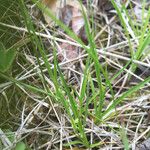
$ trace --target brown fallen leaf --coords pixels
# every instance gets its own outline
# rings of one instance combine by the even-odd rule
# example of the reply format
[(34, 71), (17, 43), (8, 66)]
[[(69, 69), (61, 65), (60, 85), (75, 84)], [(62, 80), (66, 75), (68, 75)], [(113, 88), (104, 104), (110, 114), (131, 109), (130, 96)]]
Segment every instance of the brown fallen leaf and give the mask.
[(56, 7), (56, 4), (57, 0), (44, 0), (42, 1), (47, 7), (52, 8)]
[[(62, 8), (60, 10), (60, 20), (67, 26), (86, 44), (87, 44), (87, 39), (85, 29), (85, 22), (80, 9), (71, 5), (67, 5), (69, 4), (66, 5)], [(65, 59), (69, 60), (78, 57), (79, 53), (78, 52), (78, 48), (75, 46), (65, 43), (64, 43), (60, 45), (61, 49), (59, 57), (58, 57), (61, 61)]]
[(73, 6), (67, 5), (63, 7), (60, 11), (59, 17), (60, 19), (66, 26), (70, 27), (71, 25), (72, 18), (73, 16), (72, 11), (72, 7)]
[(78, 16), (80, 17), (73, 17), (72, 20), (72, 30), (73, 30), (75, 34), (79, 36), (79, 35), (81, 28), (83, 28), (85, 24), (84, 20), (82, 16)]
[[(48, 7), (51, 12), (52, 13), (54, 13), (52, 14), (58, 18), (58, 15), (59, 7), (58, 7), (60, 3), (58, 0), (42, 0), (42, 2), (45, 6), (47, 9)], [(53, 21), (46, 13), (43, 13), (44, 17), (46, 22), (50, 25)]]
[(83, 26), (80, 30), (78, 37), (81, 38), (81, 39), (87, 46), (88, 42), (87, 35), (86, 34), (85, 27)]
[[(82, 8), (86, 14), (86, 9), (85, 7), (80, 5), (79, 1), (75, 0), (66, 0), (66, 3), (64, 3), (64, 6), (61, 5), (60, 0), (43, 0), (42, 2), (44, 3), (46, 7), (50, 8), (50, 10), (53, 14), (54, 15), (59, 19), (69, 28), (86, 44), (88, 43), (87, 40), (85, 29), (85, 23), (84, 18), (82, 14)], [(58, 59), (59, 61), (68, 60), (74, 59), (74, 58), (78, 57), (79, 53), (78, 52), (78, 47), (66, 43), (62, 43), (61, 45), (60, 43), (60, 49), (58, 49), (58, 54), (59, 52)], [(45, 19), (48, 24), (52, 22), (52, 20), (45, 14), (44, 13)]]
[(58, 57), (59, 61), (67, 60), (76, 59), (74, 58), (78, 57), (79, 53), (78, 52), (78, 47), (77, 47), (73, 45), (71, 45), (67, 43), (63, 43), (60, 45), (61, 49), (57, 51), (59, 52), (59, 53)]
[[(67, 5), (73, 6), (74, 7), (80, 10), (82, 10), (81, 6), (80, 5), (79, 1), (75, 0), (65, 0), (63, 4), (61, 0), (42, 0), (42, 3), (47, 7), (45, 8), (49, 8), (50, 12), (55, 16), (56, 16), (57, 20), (58, 19), (60, 18), (59, 14), (60, 16), (59, 10), (60, 12), (60, 9)], [(43, 13), (44, 17), (46, 22), (50, 25), (54, 22), (53, 21), (46, 13)], [(83, 5), (83, 8), (86, 12), (86, 9)]]
[(66, 5), (61, 9), (60, 10), (60, 20), (74, 32), (86, 45), (87, 43), (87, 39), (85, 29), (85, 23), (81, 10), (78, 8), (70, 5)]

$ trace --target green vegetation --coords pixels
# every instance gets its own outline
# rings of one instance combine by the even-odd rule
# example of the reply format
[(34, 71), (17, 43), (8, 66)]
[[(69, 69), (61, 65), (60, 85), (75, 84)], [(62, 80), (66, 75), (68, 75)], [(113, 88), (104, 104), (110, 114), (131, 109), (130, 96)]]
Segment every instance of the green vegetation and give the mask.
[[(121, 29), (122, 42), (117, 39), (117, 35), (111, 35), (110, 30), (115, 32), (115, 28), (104, 30), (102, 34), (110, 36), (115, 42), (113, 43), (108, 37), (104, 42), (99, 39), (95, 40), (95, 34), (97, 30), (100, 30), (100, 21), (92, 13), (92, 26), (88, 15), (82, 6), (82, 12), (85, 24), (85, 29), (88, 45), (85, 44), (69, 27), (64, 24), (47, 8), (41, 2), (34, 0), (30, 2), (22, 0), (11, 2), (7, 0), (0, 4), (3, 9), (1, 9), (0, 24), (0, 57), (0, 112), (1, 116), (0, 123), (0, 134), (5, 135), (0, 138), (0, 148), (5, 149), (25, 150), (36, 149), (71, 149), (75, 148), (82, 149), (94, 149), (111, 147), (122, 148), (129, 150), (133, 144), (137, 144), (142, 138), (136, 138), (137, 134), (141, 135), (146, 129), (145, 135), (148, 139), (148, 133), (147, 128), (140, 128), (139, 119), (141, 124), (144, 117), (142, 111), (135, 105), (148, 106), (150, 75), (141, 76), (144, 74), (138, 72), (139, 66), (145, 67), (147, 70), (150, 69), (149, 58), (150, 51), (148, 50), (150, 37), (149, 24), (150, 10), (146, 11), (144, 2), (142, 9), (142, 23), (136, 24), (138, 20), (133, 20), (134, 14), (131, 17), (125, 4), (119, 5), (113, 0), (112, 4), (117, 14), (115, 18), (119, 19), (115, 22)], [(76, 58), (72, 60), (67, 60), (60, 62), (58, 49), (61, 48), (63, 42), (72, 45), (81, 50), (81, 54)], [(45, 13), (54, 21), (55, 25), (47, 27), (41, 16), (40, 21), (32, 14), (35, 10), (40, 10), (39, 14)], [(144, 16), (144, 12), (148, 12), (145, 20)], [(132, 3), (128, 6), (133, 9)], [(136, 113), (137, 109), (140, 113)], [(98, 46), (101, 45), (101, 50)], [(117, 42), (118, 46), (115, 46)], [(69, 36), (69, 38), (64, 37)]]

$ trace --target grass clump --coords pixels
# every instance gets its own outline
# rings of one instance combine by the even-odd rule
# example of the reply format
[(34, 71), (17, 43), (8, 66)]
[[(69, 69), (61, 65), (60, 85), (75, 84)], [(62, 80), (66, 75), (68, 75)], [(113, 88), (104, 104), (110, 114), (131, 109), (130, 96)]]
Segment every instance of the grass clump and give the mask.
[[(0, 90), (3, 97), (1, 97), (4, 102), (12, 112), (4, 110), (10, 120), (5, 122), (3, 118), (0, 128), (5, 137), (0, 138), (2, 141), (0, 145), (5, 149), (15, 148), (20, 149), (30, 148), (31, 149), (79, 149), (120, 148), (129, 149), (135, 146), (142, 140), (141, 136), (137, 138), (137, 133), (142, 135), (142, 131), (145, 130), (145, 137), (148, 132), (145, 124), (142, 110), (132, 106), (141, 105), (145, 107), (149, 105), (148, 99), (150, 93), (148, 92), (150, 77), (142, 73), (138, 65), (150, 68), (148, 62), (149, 58), (145, 54), (145, 50), (148, 55), (149, 53), (146, 49), (149, 45), (149, 32), (147, 28), (149, 21), (149, 10), (146, 20), (141, 23), (140, 31), (137, 31), (136, 20), (132, 21), (128, 12), (128, 7), (124, 4), (122, 5), (112, 0), (112, 4), (120, 19), (103, 27), (102, 28), (101, 35), (105, 30), (104, 37), (109, 36), (105, 39), (99, 39), (99, 33), (95, 36), (93, 30), (100, 27), (99, 17), (98, 19), (99, 12), (95, 13), (90, 21), (87, 14), (82, 6), (82, 12), (85, 24), (85, 28), (88, 44), (87, 45), (69, 28), (53, 15), (51, 11), (40, 2), (34, 0), (31, 2), (21, 0), (17, 3), (21, 13), (20, 19), (22, 24), (13, 25), (13, 24), (1, 21), (0, 24), (5, 28), (16, 30), (23, 39), (10, 46), (16, 48), (12, 58), (8, 57), (9, 62), (3, 67), (10, 72), (6, 72), (1, 66), (0, 71), (0, 75), (1, 79)], [(63, 41), (80, 49), (81, 53), (77, 58), (73, 59), (60, 61), (58, 48), (61, 48)], [(42, 18), (39, 23), (30, 11), (35, 7), (46, 14), (56, 23), (56, 26), (50, 27), (46, 26), (42, 21)], [(15, 133), (12, 141), (7, 137), (7, 132), (2, 131), (6, 128)], [(110, 18), (106, 15), (102, 15), (103, 21), (108, 23)], [(118, 35), (110, 33), (117, 30)], [(114, 14), (109, 13), (110, 16), (115, 19)], [(128, 5), (133, 9), (132, 2)], [(70, 37), (66, 39), (61, 38), (66, 36)], [(143, 125), (142, 129), (139, 128), (142, 123)], [(122, 41), (116, 36), (121, 37)], [(93, 3), (93, 6), (99, 6)], [(12, 118), (16, 119), (14, 123)], [(145, 9), (143, 5), (143, 13)], [(118, 25), (118, 29), (114, 28)], [(100, 49), (97, 45), (101, 45)], [(12, 69), (9, 68), (12, 64)], [(6, 106), (3, 103), (4, 109)], [(10, 141), (5, 145), (4, 143)], [(3, 61), (2, 65), (5, 65)], [(92, 10), (92, 5), (90, 11)]]

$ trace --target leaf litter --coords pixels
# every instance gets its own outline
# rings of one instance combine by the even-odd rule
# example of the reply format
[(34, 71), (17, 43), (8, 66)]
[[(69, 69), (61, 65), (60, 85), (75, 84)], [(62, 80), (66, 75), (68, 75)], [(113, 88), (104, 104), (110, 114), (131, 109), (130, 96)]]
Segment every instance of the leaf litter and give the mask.
[[(62, 6), (60, 2), (55, 0), (54, 3), (56, 4), (52, 4), (50, 7), (48, 3), (48, 7), (53, 9), (51, 9), (55, 15), (60, 20), (80, 38), (85, 44), (89, 44), (88, 43), (85, 31), (85, 24), (83, 16), (81, 11), (81, 7), (78, 1), (72, 0), (74, 1), (68, 0), (66, 0), (66, 1)], [(57, 49), (58, 53), (59, 53), (58, 58), (60, 62), (73, 59), (78, 57), (81, 52), (81, 49), (80, 49), (76, 46), (66, 43), (60, 43), (60, 48)], [(95, 5), (97, 5), (98, 9), (98, 11), (100, 11), (102, 15), (106, 20), (106, 22), (110, 23), (108, 21), (108, 20), (114, 18), (115, 15), (113, 6), (109, 0), (97, 0), (99, 1), (95, 1), (92, 3), (95, 8), (94, 4)], [(137, 1), (133, 1), (134, 6), (133, 9), (135, 11), (135, 15), (137, 20), (137, 22), (141, 22), (142, 10), (141, 4), (139, 8), (139, 2), (136, 6)], [(112, 27), (114, 30), (118, 30), (122, 35), (122, 28), (117, 24), (117, 20), (116, 22), (111, 22)], [(112, 44), (113, 42), (111, 43), (111, 39), (115, 39), (116, 41), (117, 42), (120, 42), (121, 38), (125, 39), (124, 38), (121, 34), (118, 40), (120, 41), (117, 41), (115, 37), (117, 34), (115, 35), (116, 34), (112, 35), (109, 36), (111, 36), (110, 43)], [(51, 26), (53, 21), (51, 20), (50, 19), (48, 16), (44, 15), (45, 17), (46, 22)], [(122, 4), (125, 4), (129, 2), (127, 1), (121, 0)], [(149, 122), (149, 112), (146, 111), (148, 116), (147, 122), (148, 120)], [(87, 1), (85, 0), (83, 2), (87, 7)], [(120, 85), (117, 86), (113, 86), (116, 88), (120, 88)], [(69, 38), (66, 38), (66, 40), (68, 40), (73, 41)], [(86, 8), (84, 6), (85, 12), (87, 12)], [(148, 14), (144, 14), (145, 17)], [(104, 32), (105, 32), (107, 28), (103, 31)], [(118, 82), (116, 78), (116, 83)], [(126, 87), (122, 87), (125, 89), (126, 89)], [(131, 12), (131, 16), (132, 18), (132, 14)], [(98, 42), (101, 43), (101, 41)], [(56, 7), (54, 8), (51, 7)], [(109, 24), (108, 26), (109, 29)], [(131, 116), (132, 118), (132, 113)]]
[[(56, 18), (60, 20), (71, 30), (86, 44), (87, 44), (87, 39), (85, 31), (85, 23), (81, 10), (82, 9), (79, 2), (78, 1), (74, 1), (68, 0), (66, 2), (63, 6), (60, 6), (60, 1), (57, 1), (55, 0), (50, 3), (49, 3), (45, 0), (43, 1), (45, 5), (52, 9), (53, 14), (54, 14), (58, 17)], [(70, 60), (78, 57), (79, 55), (79, 48), (73, 45), (71, 45), (67, 43), (63, 43), (59, 45), (60, 47), (58, 50), (59, 55), (58, 58), (61, 61)], [(51, 21), (50, 21), (48, 16), (45, 15), (45, 19), (47, 23), (53, 22)], [(86, 13), (86, 9), (83, 5), (83, 7)]]
[[(142, 143), (146, 138), (149, 142), (148, 134), (144, 133), (148, 128), (146, 123), (149, 119), (149, 113), (147, 110), (143, 110), (141, 106), (145, 107), (149, 107), (149, 95), (145, 98), (142, 96), (146, 94), (147, 89), (141, 89), (141, 91), (136, 93), (130, 97), (125, 99), (128, 101), (124, 102), (119, 106), (116, 109), (120, 116), (124, 118), (123, 120), (126, 125), (126, 132), (128, 137), (130, 141), (130, 146), (134, 147), (137, 143)], [(120, 42), (126, 40), (124, 34), (120, 34), (118, 39), (115, 31), (117, 30), (119, 35), (123, 30), (119, 23), (117, 19), (115, 19), (109, 25), (109, 19), (116, 15), (112, 10), (114, 9), (112, 5), (109, 0), (93, 0), (92, 5), (95, 9), (96, 4), (99, 8), (95, 18), (95, 25), (98, 29), (97, 28), (98, 33), (101, 28), (105, 34), (105, 38), (102, 38), (102, 36), (97, 37), (95, 42), (102, 47), (105, 47), (103, 43), (107, 43), (107, 39), (113, 48), (108, 47), (108, 51), (127, 57), (129, 57), (128, 48), (125, 44), (121, 45)], [(43, 3), (48, 7), (49, 7), (54, 14), (59, 19), (77, 35), (86, 44), (88, 44), (84, 26), (84, 19), (82, 15), (80, 6), (78, 2), (66, 0), (66, 3), (60, 3), (60, 1), (52, 0), (43, 0)], [(95, 138), (98, 141), (102, 141), (102, 149), (106, 149), (110, 148), (117, 149), (123, 149), (122, 141), (118, 138), (118, 134), (117, 134), (119, 127), (118, 128), (119, 117), (116, 116), (107, 122), (101, 125), (96, 125), (92, 119), (87, 121), (86, 131), (89, 139), (94, 143)], [(37, 114), (33, 116), (37, 116), (38, 120), (44, 122), (43, 129), (44, 130), (34, 131), (40, 136), (35, 138), (35, 140), (30, 143), (32, 146), (32, 142), (37, 142), (36, 139), (40, 138), (38, 145), (41, 149), (47, 147), (57, 149), (60, 142), (58, 132), (60, 124), (56, 120), (55, 113), (51, 107), (50, 113), (47, 118), (47, 120), (42, 120), (43, 116), (48, 110), (43, 107), (40, 102), (40, 110), (37, 110)], [(60, 63), (76, 58), (79, 56), (82, 50), (77, 46), (67, 43), (59, 41), (59, 48), (57, 50)], [(105, 65), (107, 60), (108, 68), (113, 75), (114, 72), (119, 72), (120, 68), (118, 66), (122, 67), (124, 64), (124, 62), (110, 56), (106, 60), (105, 56), (101, 56), (100, 63)], [(58, 115), (62, 117), (66, 121), (62, 121), (62, 126), (66, 129), (62, 132), (63, 140), (69, 140), (65, 137), (66, 133), (70, 141), (74, 140), (75, 136), (74, 136), (70, 126), (68, 117), (61, 114), (62, 113), (58, 106), (54, 104), (53, 108), (56, 108), (56, 111), (59, 112)], [(124, 71), (115, 81), (113, 87), (117, 92), (120, 88), (120, 84), (117, 84), (123, 80), (119, 80), (125, 75)], [(54, 27), (54, 24), (50, 17), (44, 14), (45, 19), (50, 28)], [(141, 12), (135, 7), (136, 18), (141, 22)], [(80, 80), (77, 75), (80, 75), (81, 80), (82, 78), (82, 72), (78, 72), (75, 69), (74, 77), (81, 82)], [(39, 143), (43, 140), (41, 140), (45, 135), (49, 137), (47, 143)], [(69, 149), (80, 149), (85, 147), (78, 145), (76, 146)], [(130, 87), (129, 82), (123, 88), (123, 92)], [(70, 41), (73, 41), (68, 37), (64, 35), (63, 39)], [(109, 93), (106, 99), (109, 105), (111, 95), (110, 97)], [(107, 22), (105, 28), (101, 27), (102, 22)], [(38, 124), (36, 121), (31, 121), (32, 126)], [(24, 106), (27, 110), (25, 112), (27, 115), (29, 111), (28, 106)], [(50, 129), (44, 128), (45, 124), (50, 126)], [(35, 97), (31, 95), (33, 99), (37, 100), (39, 97)], [(93, 106), (88, 110), (92, 113)], [(51, 84), (50, 80), (46, 78), (47, 82)], [(45, 112), (41, 115), (42, 110), (45, 110)], [(140, 138), (136, 141), (137, 136), (142, 138)], [(86, 6), (88, 2), (84, 0)], [(110, 42), (108, 37), (106, 36), (110, 35)], [(117, 48), (113, 45), (118, 44)], [(142, 74), (138, 72), (139, 77)], [(121, 93), (115, 96), (119, 97)], [(133, 108), (136, 105), (140, 107)], [(137, 82), (132, 81), (135, 85)], [(29, 132), (27, 128), (25, 132)], [(98, 146), (94, 149), (99, 149)], [(141, 71), (144, 72), (145, 68)], [(76, 75), (76, 71), (79, 74)], [(34, 81), (34, 75), (32, 79)], [(40, 97), (40, 100), (44, 99)], [(148, 119), (144, 116), (148, 116)], [(50, 137), (52, 133), (52, 139)], [(148, 145), (147, 143), (142, 145)], [(131, 2), (136, 2), (135, 0)], [(77, 91), (79, 88), (77, 86)], [(136, 143), (134, 145), (134, 140)], [(109, 17), (107, 16), (109, 13)]]

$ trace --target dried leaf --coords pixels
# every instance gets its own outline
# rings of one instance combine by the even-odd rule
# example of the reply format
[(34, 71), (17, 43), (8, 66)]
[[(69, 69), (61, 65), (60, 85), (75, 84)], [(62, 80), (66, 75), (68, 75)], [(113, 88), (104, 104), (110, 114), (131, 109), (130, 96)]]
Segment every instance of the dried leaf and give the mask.
[(70, 60), (75, 58), (78, 57), (79, 53), (78, 55), (78, 48), (75, 46), (71, 45), (67, 43), (63, 43), (60, 45), (61, 49), (61, 50), (58, 51), (59, 53), (58, 59), (61, 61), (63, 61), (65, 59), (66, 60)]
[(71, 26), (71, 22), (73, 14), (72, 13), (72, 6), (68, 5), (64, 6), (61, 10), (60, 8), (60, 13), (59, 17), (62, 22), (69, 27)]
[(65, 5), (60, 11), (60, 20), (71, 29), (72, 29), (72, 30), (78, 37), (82, 39), (83, 43), (84, 41), (86, 45), (87, 43), (87, 39), (85, 30), (84, 25), (85, 27), (85, 22), (83, 17), (82, 14), (81, 10), (79, 8), (71, 6), (72, 5)]
[[(60, 7), (59, 9), (60, 3), (60, 1), (58, 0), (42, 0), (42, 3), (47, 7), (45, 8), (49, 8), (51, 12), (52, 13), (54, 13), (52, 14), (58, 18), (59, 12), (58, 14)], [(49, 24), (51, 24), (53, 21), (48, 15), (44, 13), (43, 16), (44, 14), (45, 21)]]
[[(66, 0), (66, 2), (64, 6), (61, 6), (61, 4), (59, 0), (47, 1), (49, 0), (43, 0), (43, 3), (49, 8), (50, 8), (52, 13), (57, 17), (78, 36), (81, 40), (87, 44), (87, 39), (85, 29), (85, 23), (84, 18), (82, 14), (82, 10), (81, 6), (79, 2), (75, 0)], [(58, 56), (59, 61), (74, 59), (74, 58), (78, 57), (78, 49), (77, 47), (66, 43), (63, 43), (59, 46), (62, 48), (58, 50), (59, 55)], [(49, 23), (53, 22), (51, 21), (49, 17), (44, 14), (46, 22)], [(86, 8), (83, 6), (84, 11), (86, 12)]]
[[(42, 0), (42, 2), (46, 7), (50, 9), (50, 10), (53, 14), (55, 16), (59, 19), (60, 18), (59, 14), (60, 16), (59, 10), (60, 12), (60, 9), (67, 5), (73, 6), (73, 7), (78, 9), (81, 10), (81, 8), (80, 3), (76, 0), (65, 0), (65, 3), (62, 3), (61, 0)], [(43, 13), (46, 22), (51, 25), (51, 24), (53, 21), (48, 15), (44, 13), (44, 15)], [(86, 12), (86, 9), (83, 5), (83, 7)]]
[(72, 30), (73, 30), (75, 34), (79, 36), (79, 35), (81, 28), (83, 28), (85, 24), (84, 20), (82, 16), (78, 16), (80, 17), (76, 17), (72, 18)]
[(56, 4), (57, 0), (44, 0), (42, 1), (47, 7), (52, 8), (56, 7)]
[(79, 38), (81, 38), (83, 42), (87, 45), (88, 44), (88, 40), (86, 34), (85, 27), (84, 26), (80, 29)]

